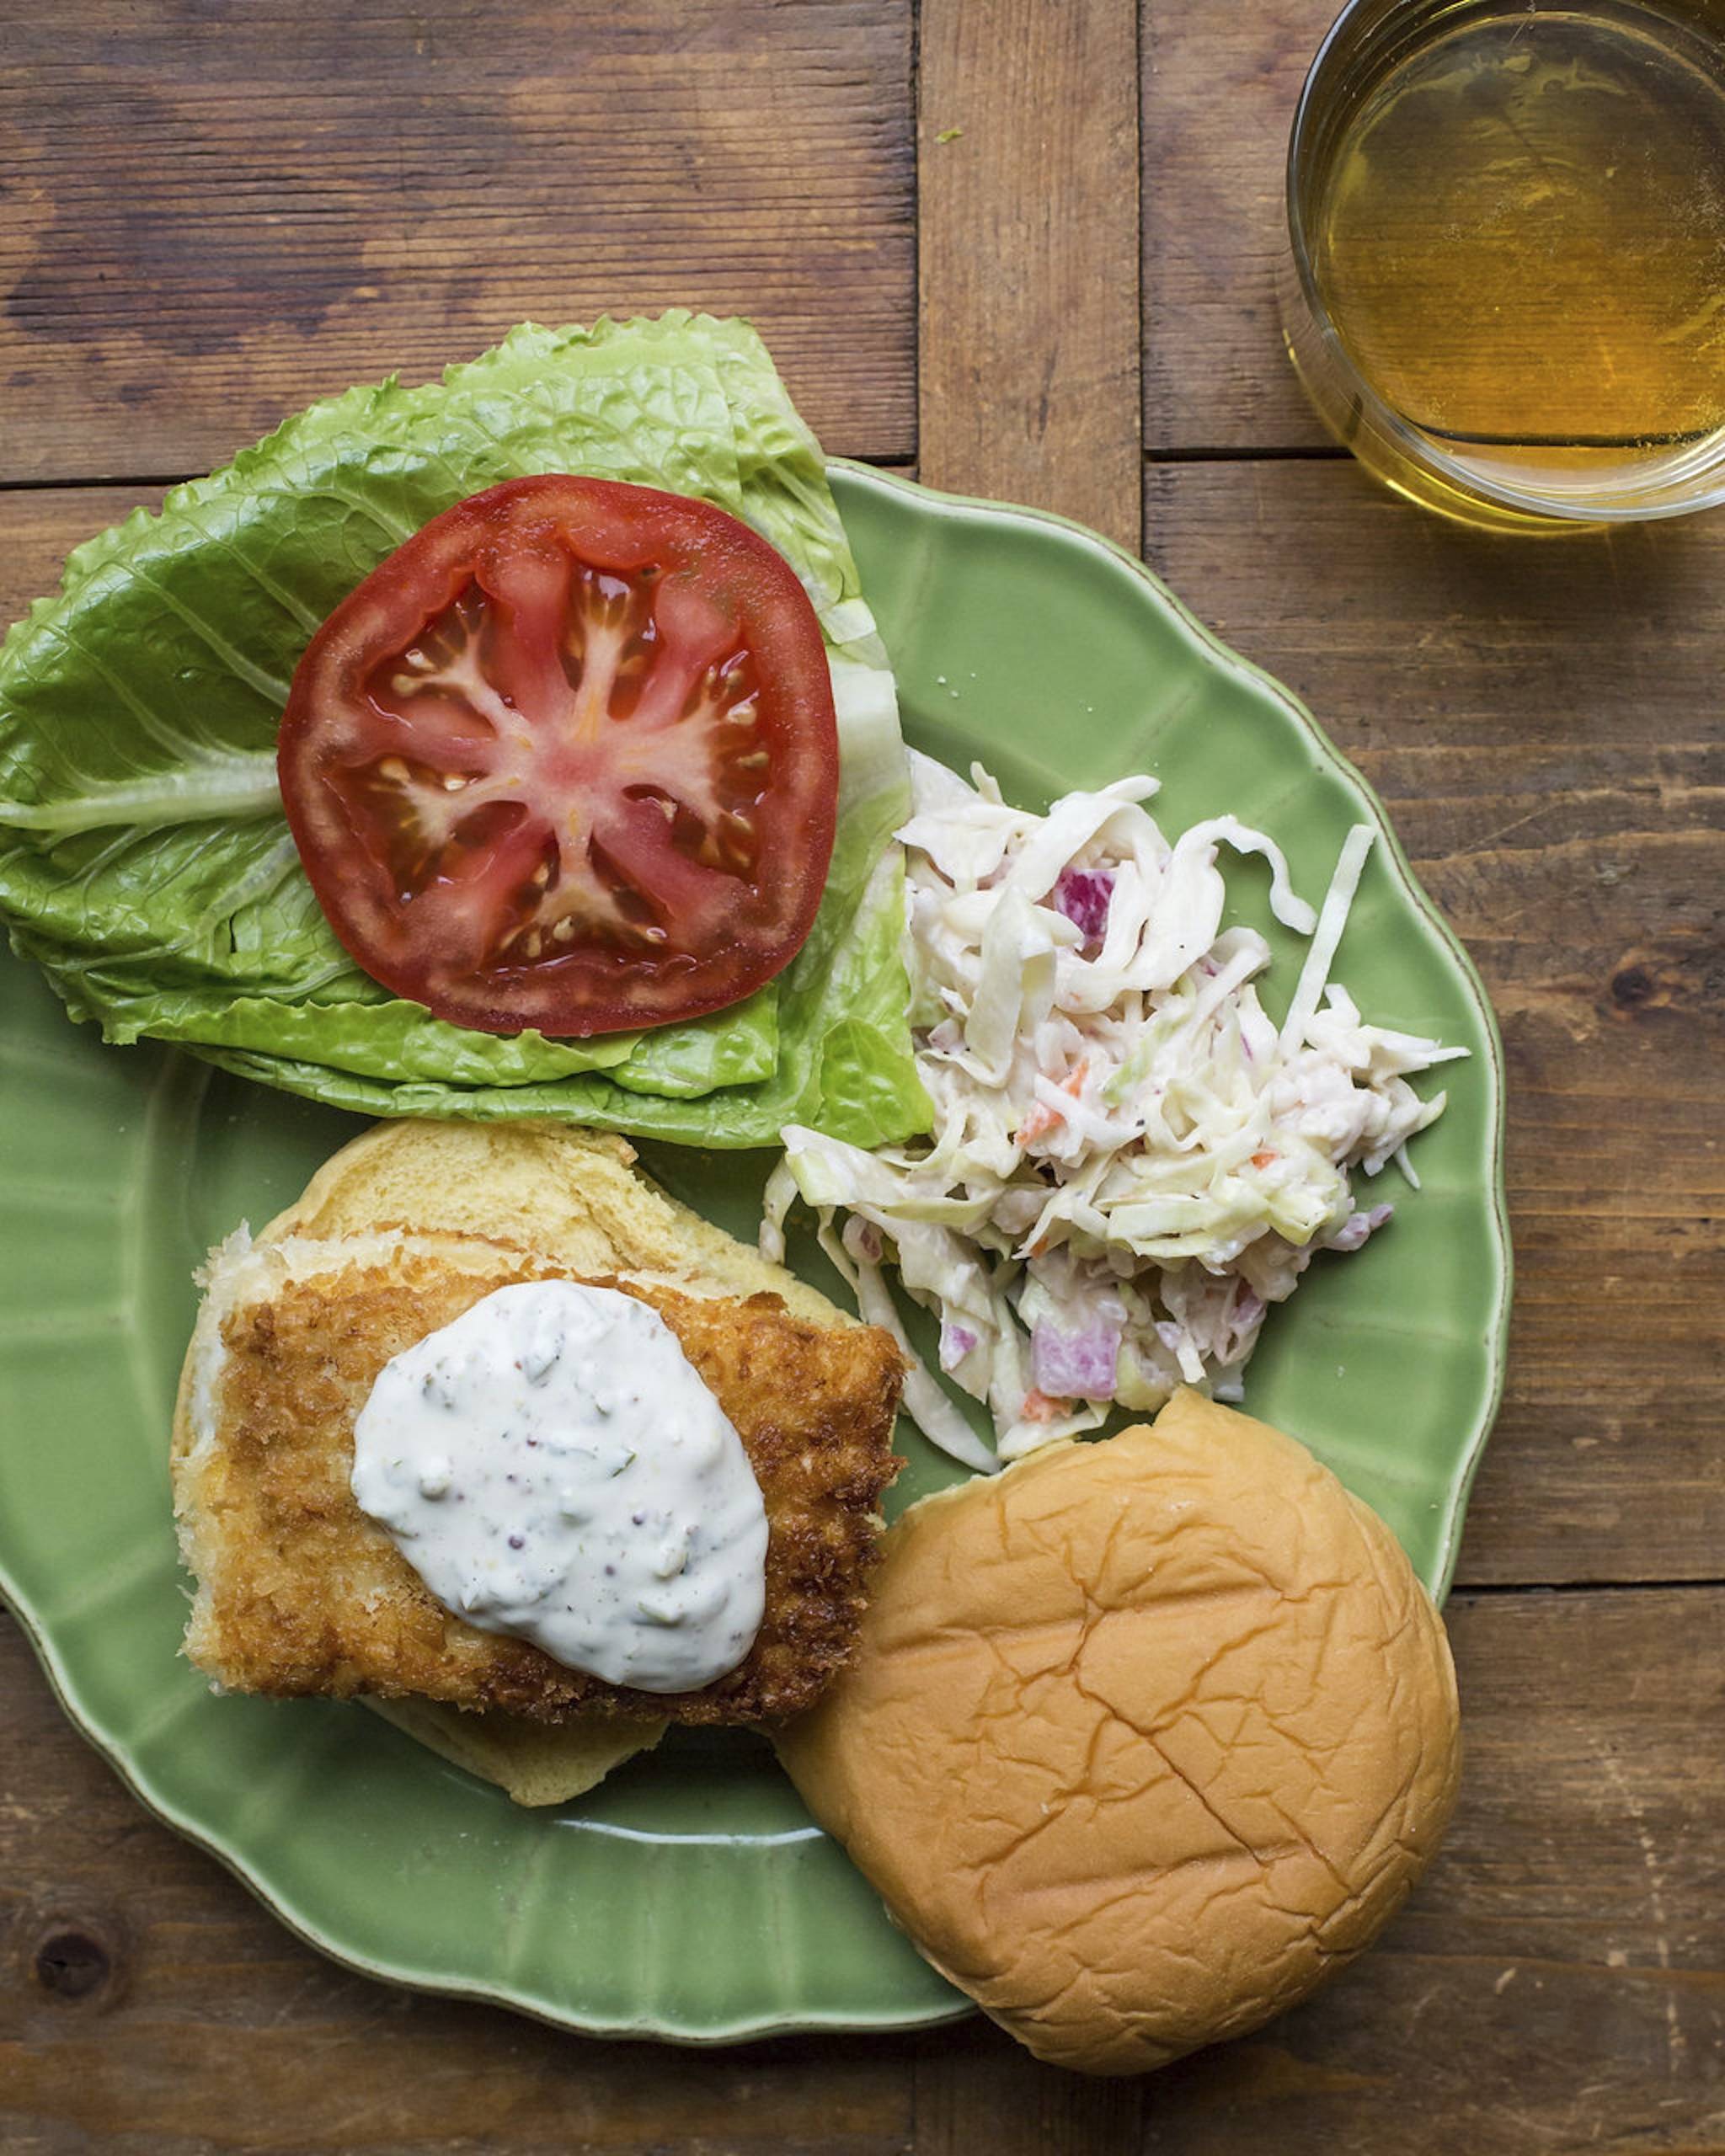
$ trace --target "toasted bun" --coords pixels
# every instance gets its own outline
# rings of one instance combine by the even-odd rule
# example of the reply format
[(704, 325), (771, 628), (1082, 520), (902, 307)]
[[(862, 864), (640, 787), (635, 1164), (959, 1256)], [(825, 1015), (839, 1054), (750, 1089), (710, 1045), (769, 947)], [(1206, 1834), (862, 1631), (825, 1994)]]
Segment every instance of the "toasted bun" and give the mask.
[(1183, 1391), (1156, 1421), (1102, 1443), (1060, 1445), (912, 1508), (889, 1534), (857, 1659), (818, 1708), (779, 1736), (780, 1755), (817, 1820), (841, 1842), (924, 1956), (1039, 2057), (1087, 2072), (1136, 2073), (1258, 2025), (1296, 2001), (1373, 1938), (1433, 1854), (1454, 1804), (1459, 1766), (1455, 1681), (1441, 1621), (1388, 1529), (1299, 1444), (1264, 1425)]
[[(853, 1322), (817, 1293), (668, 1197), (633, 1168), (634, 1152), (622, 1139), (556, 1126), (485, 1125), (401, 1120), (375, 1126), (331, 1157), (298, 1198), (255, 1237), (232, 1237), (206, 1269), (205, 1301), (183, 1373), (174, 1417), (173, 1457), (183, 1465), (209, 1437), (224, 1312), (259, 1288), (260, 1268), (269, 1278), (328, 1264), (334, 1249), (362, 1263), (409, 1242), (457, 1266), (471, 1261), (459, 1238), (481, 1237), (528, 1251), (580, 1275), (663, 1282), (691, 1294), (745, 1297), (763, 1291), (778, 1294), (794, 1315), (829, 1326)], [(525, 1806), (562, 1802), (590, 1789), (623, 1759), (657, 1742), (665, 1726), (660, 1720), (626, 1724), (595, 1713), (552, 1726), (502, 1712), (471, 1713), (426, 1700), (366, 1703), (440, 1755), (498, 1785)], [(219, 1519), (197, 1531), (219, 1534)]]
[(328, 1239), (393, 1228), (412, 1235), (442, 1233), (485, 1236), (530, 1250), (585, 1278), (617, 1277), (676, 1286), (686, 1293), (740, 1297), (764, 1292), (779, 1296), (793, 1315), (829, 1326), (855, 1322), (820, 1294), (672, 1198), (640, 1173), (632, 1146), (617, 1136), (550, 1124), (491, 1124), (403, 1119), (377, 1125), (335, 1154), (313, 1177), (302, 1197), (263, 1229), (257, 1241), (273, 1243), (291, 1236)]

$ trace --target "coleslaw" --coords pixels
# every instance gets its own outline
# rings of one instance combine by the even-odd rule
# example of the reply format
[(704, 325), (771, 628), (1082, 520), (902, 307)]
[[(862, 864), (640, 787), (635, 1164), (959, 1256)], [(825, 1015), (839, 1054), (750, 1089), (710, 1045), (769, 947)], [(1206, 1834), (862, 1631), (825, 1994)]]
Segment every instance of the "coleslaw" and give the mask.
[[(821, 1245), (853, 1289), (862, 1315), (911, 1346), (884, 1270), (939, 1320), (938, 1367), (959, 1390), (987, 1406), (996, 1438), (991, 1452), (949, 1393), (914, 1356), (905, 1408), (934, 1444), (980, 1471), (1101, 1422), (1112, 1406), (1151, 1411), (1184, 1384), (1233, 1400), (1269, 1306), (1287, 1299), (1318, 1251), (1356, 1251), (1391, 1219), (1390, 1204), (1357, 1203), (1353, 1173), (1373, 1177), (1402, 1149), (1443, 1112), (1445, 1095), (1422, 1099), (1407, 1078), (1467, 1051), (1369, 1023), (1329, 973), (1375, 834), (1368, 824), (1350, 831), (1321, 909), (1300, 899), (1275, 842), (1231, 816), (1209, 819), (1168, 841), (1146, 807), (1160, 782), (1143, 775), (1060, 798), (1044, 816), (1012, 808), (979, 766), (971, 786), (930, 758), (912, 754), (913, 818), (903, 829), (912, 1028), (918, 1072), (934, 1106), (933, 1136), (868, 1151), (798, 1124), (783, 1130), (784, 1158), (768, 1184), (761, 1242), (766, 1256), (782, 1257), (784, 1217), (798, 1196), (818, 1212)], [(1272, 957), (1263, 936), (1222, 923), (1227, 891), (1216, 856), (1220, 846), (1265, 858), (1274, 918), (1311, 941), (1281, 1026), (1266, 1014), (1254, 985)]]

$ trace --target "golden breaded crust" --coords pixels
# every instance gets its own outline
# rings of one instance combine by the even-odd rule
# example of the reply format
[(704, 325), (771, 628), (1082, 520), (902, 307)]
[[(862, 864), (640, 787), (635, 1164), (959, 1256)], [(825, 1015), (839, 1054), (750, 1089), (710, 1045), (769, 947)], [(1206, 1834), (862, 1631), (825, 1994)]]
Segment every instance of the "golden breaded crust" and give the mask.
[(296, 1278), (290, 1273), (227, 1313), (210, 1391), (210, 1431), (184, 1428), (175, 1476), (187, 1557), (200, 1584), (186, 1644), (192, 1659), (230, 1688), (275, 1694), (411, 1695), (555, 1722), (584, 1709), (709, 1723), (773, 1720), (809, 1705), (852, 1652), (879, 1529), (879, 1501), (897, 1468), (889, 1445), (904, 1370), (890, 1337), (870, 1327), (818, 1326), (790, 1315), (777, 1296), (702, 1297), (654, 1283), (601, 1278), (657, 1310), (739, 1432), (763, 1492), (769, 1524), (766, 1615), (753, 1650), (737, 1670), (697, 1692), (669, 1697), (614, 1687), (558, 1663), (532, 1646), (469, 1626), (433, 1598), (382, 1529), (360, 1511), (349, 1486), (355, 1422), (383, 1364), (499, 1287), (521, 1279), (579, 1276), (544, 1257), (473, 1236), (449, 1235)]

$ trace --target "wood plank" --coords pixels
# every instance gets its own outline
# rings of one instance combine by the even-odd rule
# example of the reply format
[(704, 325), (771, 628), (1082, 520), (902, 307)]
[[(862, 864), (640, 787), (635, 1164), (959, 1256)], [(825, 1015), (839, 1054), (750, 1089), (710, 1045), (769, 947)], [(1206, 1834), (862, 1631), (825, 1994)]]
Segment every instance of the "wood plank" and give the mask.
[(17, 1632), (0, 1627), (0, 2142), (19, 2156), (72, 2156), (124, 2131), (128, 2146), (193, 2156), (241, 2145), (325, 2156), (403, 2150), (475, 2152), (501, 2132), (519, 2156), (568, 2149), (893, 2156), (1068, 2156), (1152, 2148), (1161, 2156), (1334, 2155), (1428, 2156), (1437, 2147), (1491, 2156), (1594, 2146), (1628, 2156), (1725, 2151), (1725, 1776), (1716, 1704), (1725, 1591), (1458, 1595), (1450, 1610), (1464, 1697), (1468, 1759), (1461, 1807), (1443, 1856), (1376, 1950), (1308, 2005), (1244, 2042), (1199, 2055), (1142, 2083), (1094, 2084), (1037, 2066), (981, 2021), (906, 2038), (788, 2040), (732, 2052), (677, 2054), (573, 2039), (498, 2011), (416, 1996), (344, 1974), (290, 1938), (222, 1870), (148, 1819), (63, 1722)]
[(1136, 24), (1131, 0), (1081, 0), (1055, 8), (1035, 0), (923, 0), (919, 19), (919, 452), (922, 477), (936, 487), (1030, 503), (1087, 522), (1136, 552), (1139, 533), (1139, 366)]
[(1283, 182), (1287, 139), (1300, 85), (1341, 0), (1258, 0), (1248, 8), (1222, 0), (1143, 1), (1143, 234), (1144, 441), (1152, 456), (1197, 450), (1323, 445), (1329, 439), (1308, 406), (1283, 350), (1274, 292), (1275, 274), (1288, 253)]
[(1480, 963), (1502, 1020), (1509, 1061), (1509, 1191), (1519, 1273), (1508, 1400), (1477, 1485), (1461, 1562), (1463, 1582), (1715, 1577), (1725, 1544), (1725, 1487), (1717, 1455), (1725, 1302), (1725, 945), (1718, 894), (1725, 867), (1725, 726), (1716, 684), (1725, 629), (1725, 522), (1705, 519), (1547, 542), (1489, 539), (1407, 507), (1344, 462), (1151, 467), (1146, 502), (1147, 555), (1204, 620), (1296, 691), (1383, 796), (1420, 876)]
[(78, 544), (123, 520), (136, 508), (158, 509), (165, 490), (158, 485), (0, 490), (0, 634), (27, 611), (32, 601), (56, 590), (67, 555)]
[(684, 305), (755, 317), (810, 423), (834, 451), (900, 457), (914, 451), (914, 264), (910, 0), (635, 0), (574, 13), (550, 0), (462, 0), (427, 12), (300, 0), (189, 10), (170, 0), (96, 0), (76, 11), (8, 8), (0, 87), (0, 479), (180, 474), (210, 468), (309, 399), (395, 371), (420, 380), (487, 347), (518, 319), (563, 323)]

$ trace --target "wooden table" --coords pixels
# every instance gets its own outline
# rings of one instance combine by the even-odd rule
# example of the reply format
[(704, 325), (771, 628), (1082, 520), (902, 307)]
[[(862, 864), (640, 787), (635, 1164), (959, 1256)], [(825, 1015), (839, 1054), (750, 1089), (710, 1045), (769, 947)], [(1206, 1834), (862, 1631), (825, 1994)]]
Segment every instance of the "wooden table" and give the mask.
[(1270, 294), (1287, 115), (1330, 0), (614, 0), (605, 7), (530, 0), (84, 0), (61, 10), (3, 0), (0, 62), (0, 617), (51, 584), (66, 548), (176, 478), (210, 467), (309, 398), (396, 369), (419, 378), (530, 317), (553, 323), (684, 302), (753, 315), (828, 448), (1080, 516), (1137, 547), (1208, 621), (1300, 693), (1384, 796), (1422, 876), (1485, 969), (1510, 1057), (1509, 1173), (1520, 1277), (1508, 1401), (1478, 1483), (1450, 1614), (1466, 1708), (1467, 1784), (1446, 1853), (1380, 1948), (1308, 2006), (1252, 2039), (1137, 2083), (1093, 2085), (1038, 2067), (978, 2021), (903, 2040), (803, 2040), (703, 2055), (578, 2041), (497, 2011), (409, 1996), (341, 1972), (292, 1940), (222, 1870), (152, 1822), (62, 1721), (21, 1639), (0, 1625), (0, 2144), (14, 2152), (401, 2151), (1170, 2152), (1391, 2156), (1725, 2150), (1725, 1481), (1720, 1468), (1722, 1310), (1725, 518), (1541, 544), (1474, 537), (1393, 501), (1325, 444), (1282, 360)]

